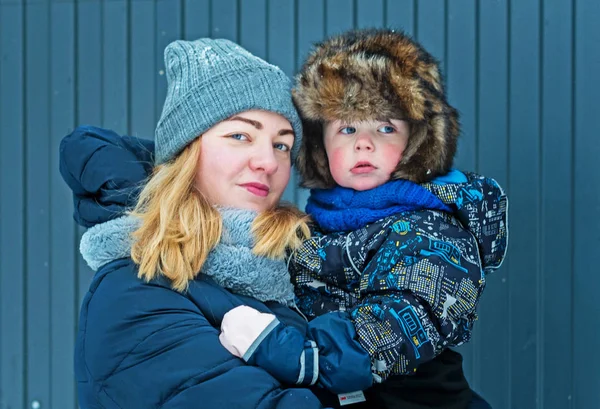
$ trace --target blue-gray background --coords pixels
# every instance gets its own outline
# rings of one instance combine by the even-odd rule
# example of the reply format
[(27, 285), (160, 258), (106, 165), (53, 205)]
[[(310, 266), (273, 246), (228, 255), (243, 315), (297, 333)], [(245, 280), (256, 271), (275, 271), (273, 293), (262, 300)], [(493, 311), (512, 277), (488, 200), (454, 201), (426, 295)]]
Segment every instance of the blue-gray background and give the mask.
[[(92, 124), (143, 137), (151, 137), (167, 90), (161, 51), (172, 39), (208, 36), (229, 38), (293, 75), (313, 42), (351, 27), (387, 26), (407, 30), (443, 62), (450, 100), (462, 113), (463, 133), (456, 165), (495, 177), (509, 192), (511, 224), (509, 256), (502, 268), (489, 278), (472, 343), (462, 349), (466, 360), (465, 369), (472, 383), (496, 408), (593, 409), (600, 408), (600, 270), (594, 258), (600, 244), (600, 107), (597, 100), (600, 90), (600, 0), (289, 0), (0, 0), (0, 408), (76, 408), (72, 366), (79, 303), (93, 275), (77, 253), (80, 231), (71, 220), (72, 199), (58, 172), (58, 143), (76, 124)], [(291, 187), (285, 197), (303, 207), (307, 193)]]

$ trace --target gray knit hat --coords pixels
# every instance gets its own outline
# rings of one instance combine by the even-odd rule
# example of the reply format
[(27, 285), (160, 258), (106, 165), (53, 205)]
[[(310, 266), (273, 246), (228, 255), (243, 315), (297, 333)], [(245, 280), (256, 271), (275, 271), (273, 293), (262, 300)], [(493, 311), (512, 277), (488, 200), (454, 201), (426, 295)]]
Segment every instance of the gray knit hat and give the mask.
[(228, 40), (203, 38), (195, 41), (174, 41), (166, 47), (164, 54), (168, 85), (168, 90), (162, 113), (155, 132), (156, 164), (164, 163), (175, 157), (182, 149), (214, 125), (238, 113), (249, 110), (263, 110), (277, 113), (289, 120), (295, 133), (295, 138), (291, 153), (293, 164), (297, 155), (302, 135), (301, 123), (291, 97), (291, 81), (280, 69), (253, 55), (238, 45)]

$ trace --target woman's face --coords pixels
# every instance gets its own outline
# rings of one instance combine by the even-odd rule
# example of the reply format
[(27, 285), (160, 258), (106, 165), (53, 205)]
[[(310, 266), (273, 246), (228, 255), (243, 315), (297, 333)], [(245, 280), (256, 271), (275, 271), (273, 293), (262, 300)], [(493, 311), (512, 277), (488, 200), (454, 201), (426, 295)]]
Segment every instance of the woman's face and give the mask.
[(289, 181), (291, 169), (291, 150), (294, 140), (294, 133), (289, 121), (282, 116), (272, 112), (254, 110), (243, 112), (215, 125), (201, 136), (201, 151), (194, 185), (212, 204), (229, 207), (262, 211), (272, 208), (277, 205)]

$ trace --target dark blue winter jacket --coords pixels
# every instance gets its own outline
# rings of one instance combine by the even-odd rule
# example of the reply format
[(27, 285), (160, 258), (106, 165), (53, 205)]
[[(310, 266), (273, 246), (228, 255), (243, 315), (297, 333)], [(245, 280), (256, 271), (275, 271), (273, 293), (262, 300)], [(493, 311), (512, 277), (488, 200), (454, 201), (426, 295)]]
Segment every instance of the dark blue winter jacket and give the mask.
[[(75, 367), (80, 408), (121, 408), (125, 409), (180, 408), (321, 408), (322, 404), (309, 389), (287, 388), (264, 370), (247, 364), (227, 351), (218, 340), (220, 324), (224, 313), (237, 306), (247, 305), (261, 311), (275, 314), (279, 321), (306, 333), (306, 322), (296, 311), (276, 302), (260, 302), (252, 298), (233, 294), (203, 275), (190, 283), (189, 290), (183, 293), (172, 290), (170, 283), (163, 277), (147, 283), (137, 277), (137, 268), (126, 252), (122, 235), (112, 235), (104, 228), (101, 235), (96, 235), (93, 241), (97, 247), (90, 252), (99, 268), (83, 301), (76, 344)], [(139, 140), (125, 139), (109, 131), (91, 127), (81, 127), (62, 141), (60, 156), (60, 173), (74, 192), (75, 210), (74, 219), (84, 226), (95, 226), (110, 221), (118, 228), (123, 211), (134, 203), (140, 184), (147, 175), (147, 165), (138, 159), (146, 154), (150, 164), (152, 148)]]

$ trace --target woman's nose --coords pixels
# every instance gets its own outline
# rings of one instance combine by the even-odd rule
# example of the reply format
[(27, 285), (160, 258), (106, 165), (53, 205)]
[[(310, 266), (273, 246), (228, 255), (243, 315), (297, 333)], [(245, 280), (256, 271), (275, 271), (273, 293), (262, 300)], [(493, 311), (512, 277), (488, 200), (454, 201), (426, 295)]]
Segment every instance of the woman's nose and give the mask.
[(263, 171), (268, 174), (272, 174), (276, 172), (278, 168), (278, 162), (273, 149), (272, 144), (267, 147), (257, 147), (254, 152), (252, 157), (250, 161), (250, 169), (257, 171)]

